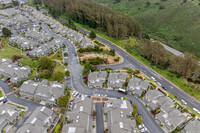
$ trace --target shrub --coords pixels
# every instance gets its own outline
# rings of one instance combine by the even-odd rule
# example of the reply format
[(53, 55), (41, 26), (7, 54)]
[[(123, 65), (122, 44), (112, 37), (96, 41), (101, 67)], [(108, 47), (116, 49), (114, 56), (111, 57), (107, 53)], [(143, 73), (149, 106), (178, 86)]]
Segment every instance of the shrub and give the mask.
[(70, 76), (70, 72), (68, 70), (66, 71), (65, 72), (65, 76)]
[(63, 80), (64, 78), (64, 73), (60, 72), (61, 71), (57, 71), (53, 73), (53, 78), (54, 80), (59, 82)]
[(115, 60), (113, 61), (118, 62), (120, 58), (118, 57), (113, 59)]

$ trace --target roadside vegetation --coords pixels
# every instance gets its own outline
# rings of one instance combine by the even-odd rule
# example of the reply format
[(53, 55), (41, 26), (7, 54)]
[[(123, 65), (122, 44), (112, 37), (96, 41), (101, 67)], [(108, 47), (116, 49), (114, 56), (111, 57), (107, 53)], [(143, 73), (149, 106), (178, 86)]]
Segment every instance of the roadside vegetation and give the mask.
[(3, 97), (3, 94), (1, 90), (0, 91), (0, 97)]

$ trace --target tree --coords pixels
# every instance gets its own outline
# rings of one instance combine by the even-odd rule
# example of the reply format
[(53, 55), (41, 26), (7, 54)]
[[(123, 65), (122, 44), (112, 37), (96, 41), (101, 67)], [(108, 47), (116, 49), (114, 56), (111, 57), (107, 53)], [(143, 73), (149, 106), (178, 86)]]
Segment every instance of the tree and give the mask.
[(38, 62), (40, 68), (44, 70), (44, 69), (48, 69), (52, 68), (53, 64), (52, 60), (50, 59), (46, 56), (42, 57), (41, 56)]
[(149, 7), (151, 4), (148, 0), (146, 3), (146, 7)]
[(66, 107), (68, 102), (69, 102), (70, 96), (70, 94), (69, 94), (62, 96), (58, 98), (58, 105), (61, 107)]
[(18, 1), (12, 0), (13, 5), (15, 6), (19, 6), (19, 2)]
[(55, 72), (54, 72), (52, 77), (53, 77), (54, 80), (59, 82), (63, 80), (64, 78), (64, 73), (60, 72), (61, 71), (57, 71)]
[(91, 71), (93, 71), (97, 69), (94, 67), (92, 67), (94, 66), (89, 63), (87, 63), (84, 65), (83, 74), (84, 75), (90, 74), (88, 73)]
[(69, 19), (68, 22), (68, 26), (74, 29), (76, 28), (72, 19)]
[(39, 78), (48, 79), (52, 76), (52, 72), (48, 70), (43, 70), (45, 71), (41, 72), (39, 76), (41, 77)]
[(95, 39), (96, 37), (96, 33), (93, 31), (91, 31), (89, 35), (89, 36), (91, 39)]
[(137, 115), (136, 121), (139, 125), (142, 124), (143, 119), (142, 118), (140, 115)]
[(8, 37), (10, 37), (12, 34), (10, 30), (8, 28), (4, 27), (2, 30), (3, 36)]
[(110, 49), (109, 54), (109, 55), (114, 56), (115, 56), (115, 50), (114, 49)]
[(132, 116), (134, 117), (136, 115), (137, 111), (138, 110), (136, 105), (134, 104), (132, 105), (133, 109)]
[(23, 58), (21, 56), (17, 55), (13, 55), (12, 58), (13, 63), (14, 62), (20, 59), (21, 58)]
[(195, 71), (199, 69), (198, 66), (199, 68), (199, 63), (198, 58), (197, 60), (194, 56), (187, 53), (185, 53), (183, 57), (182, 55), (180, 56), (175, 56), (170, 60), (172, 60), (171, 67), (170, 65), (169, 70), (182, 76), (186, 78), (190, 78), (195, 74), (193, 73), (197, 73)]
[(65, 76), (70, 76), (70, 72), (68, 70), (66, 71), (65, 72)]
[(37, 10), (39, 11), (40, 10), (37, 4), (36, 9)]

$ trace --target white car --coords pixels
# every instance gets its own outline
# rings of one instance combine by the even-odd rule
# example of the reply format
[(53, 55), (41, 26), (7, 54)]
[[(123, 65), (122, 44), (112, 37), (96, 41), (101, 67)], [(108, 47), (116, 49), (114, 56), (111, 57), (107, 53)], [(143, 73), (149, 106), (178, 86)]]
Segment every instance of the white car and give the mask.
[(144, 124), (142, 124), (137, 127), (140, 129), (144, 128)]
[(197, 113), (199, 113), (199, 110), (195, 108), (192, 109)]
[(145, 127), (141, 129), (141, 132), (143, 132), (147, 131), (147, 128)]
[(158, 85), (161, 86), (162, 86), (161, 83), (157, 82)]
[(186, 101), (182, 99), (181, 102), (186, 105), (187, 105), (187, 102)]
[(155, 81), (157, 80), (153, 77), (150, 78), (154, 81)]

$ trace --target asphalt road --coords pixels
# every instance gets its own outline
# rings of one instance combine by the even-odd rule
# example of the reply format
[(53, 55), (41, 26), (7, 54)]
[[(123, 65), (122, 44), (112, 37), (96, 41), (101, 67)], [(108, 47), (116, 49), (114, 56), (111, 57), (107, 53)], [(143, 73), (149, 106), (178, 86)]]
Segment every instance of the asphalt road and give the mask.
[[(20, 105), (22, 105), (28, 107), (28, 112), (33, 112), (37, 107), (41, 106), (41, 105), (35, 102), (28, 100), (23, 99), (16, 96), (15, 95), (14, 93), (11, 94), (6, 97), (12, 102)], [(0, 86), (3, 90), (5, 94), (8, 94), (12, 92), (11, 88), (5, 83), (2, 81), (0, 81)]]
[[(113, 49), (119, 54), (123, 57), (126, 65), (131, 65), (135, 68), (141, 71), (145, 74), (150, 78), (153, 77), (155, 78), (157, 82), (161, 83), (161, 85), (166, 87), (168, 92), (176, 96), (180, 101), (183, 100), (187, 102), (187, 106), (188, 106), (193, 109), (194, 108), (200, 110), (200, 105), (199, 101), (194, 98), (189, 94), (185, 92), (166, 79), (162, 76), (139, 61), (128, 53), (123, 50), (122, 49), (111, 42), (99, 36), (97, 36), (96, 39), (109, 47)], [(86, 34), (89, 34), (89, 32), (79, 27), (77, 27), (77, 31), (78, 30)], [(114, 68), (118, 66), (113, 66), (111, 65), (107, 67)]]
[[(72, 84), (75, 89), (81, 93), (92, 96), (92, 95), (99, 94), (105, 94), (109, 97), (119, 98), (124, 97), (124, 95), (114, 90), (93, 89), (89, 89), (88, 87), (83, 84), (82, 77), (81, 75), (83, 67), (81, 66), (80, 65), (77, 57), (75, 48), (73, 44), (69, 41), (64, 38), (61, 37), (51, 31), (46, 24), (42, 24), (42, 26), (47, 33), (51, 34), (54, 38), (61, 39), (63, 40), (67, 47), (69, 56), (68, 58), (69, 62), (69, 69), (71, 73), (72, 77)], [(126, 95), (132, 102), (133, 103), (137, 105), (138, 109), (138, 113), (142, 116), (144, 123), (144, 124), (150, 132), (155, 133), (163, 133), (163, 131), (160, 127), (155, 121), (154, 119), (140, 100), (130, 95)], [(135, 59), (120, 48), (108, 41), (100, 37), (97, 37), (97, 41), (98, 40), (107, 45), (113, 49), (124, 58), (124, 62), (122, 64), (116, 65), (111, 65), (109, 66), (113, 68), (130, 67), (138, 68), (143, 65)], [(14, 94), (9, 96), (9, 100), (13, 100), (18, 103), (29, 107), (29, 110), (33, 110), (37, 105), (35, 105), (35, 103), (25, 100), (21, 99), (17, 97), (16, 98)]]
[[(91, 96), (99, 94), (107, 95), (107, 97), (118, 98), (124, 97), (125, 96), (129, 98), (132, 102), (133, 103), (137, 105), (138, 109), (138, 113), (142, 116), (144, 124), (151, 133), (163, 133), (163, 131), (160, 127), (155, 121), (154, 119), (140, 100), (130, 95), (124, 95), (114, 90), (109, 90), (92, 88), (92, 89), (85, 85), (83, 82), (81, 74), (83, 69), (83, 66), (80, 65), (78, 61), (78, 59), (75, 53), (74, 54), (75, 50), (74, 45), (68, 41), (65, 41), (66, 44), (68, 48), (69, 58), (68, 56), (69, 64), (69, 68), (68, 68), (71, 74), (72, 80), (72, 86), (79, 92), (83, 94)], [(117, 66), (118, 65), (111, 65), (114, 67), (122, 67), (121, 65)], [(124, 62), (121, 64), (125, 63), (127, 62)]]
[(103, 117), (104, 119), (103, 114), (103, 108), (102, 103), (96, 103), (95, 107), (96, 109), (97, 114), (96, 115), (96, 129), (97, 133), (103, 133), (104, 131), (104, 121)]
[[(124, 95), (117, 92), (117, 91), (112, 90), (94, 89), (96, 88), (90, 89), (86, 86), (83, 83), (81, 74), (82, 74), (83, 67), (79, 64), (78, 58), (76, 54), (76, 51), (74, 46), (70, 41), (65, 39), (65, 38), (59, 36), (51, 31), (46, 24), (42, 24), (43, 27), (47, 33), (51, 34), (54, 38), (63, 40), (68, 50), (68, 66), (69, 64), (68, 70), (70, 71), (72, 82), (73, 87), (79, 92), (83, 94), (93, 96), (91, 95), (100, 94), (105, 94), (109, 97), (118, 98), (124, 97)], [(155, 133), (163, 133), (163, 131), (160, 127), (155, 121), (151, 115), (147, 110), (145, 106), (141, 103), (139, 99), (135, 98), (134, 97), (130, 95), (126, 95), (129, 99), (130, 100), (138, 106), (138, 113), (143, 117), (144, 123), (144, 124), (150, 132)], [(127, 67), (131, 67), (135, 66), (127, 62), (127, 60), (123, 60), (125, 61), (121, 64), (117, 65), (111, 65), (116, 68)], [(103, 65), (102, 67), (104, 67)]]

